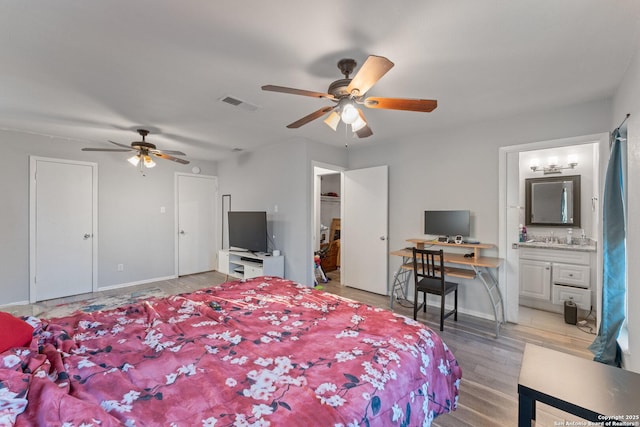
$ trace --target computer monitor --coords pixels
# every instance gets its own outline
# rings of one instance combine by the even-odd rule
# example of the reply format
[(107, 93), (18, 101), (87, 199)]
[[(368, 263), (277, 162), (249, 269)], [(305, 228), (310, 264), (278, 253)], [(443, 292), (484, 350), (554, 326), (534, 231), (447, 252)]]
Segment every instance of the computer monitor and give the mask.
[(424, 217), (424, 234), (441, 236), (445, 237), (450, 236), (457, 236), (470, 237), (470, 210), (426, 210)]

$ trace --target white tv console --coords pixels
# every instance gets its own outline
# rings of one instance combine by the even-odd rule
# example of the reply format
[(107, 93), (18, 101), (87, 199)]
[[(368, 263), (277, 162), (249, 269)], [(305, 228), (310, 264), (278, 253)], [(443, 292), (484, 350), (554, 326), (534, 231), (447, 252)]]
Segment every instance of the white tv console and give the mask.
[(262, 253), (258, 254), (242, 251), (236, 251), (227, 249), (219, 250), (218, 265), (218, 271), (227, 275), (242, 279), (247, 279), (262, 276), (271, 276), (284, 277), (284, 255), (274, 256)]

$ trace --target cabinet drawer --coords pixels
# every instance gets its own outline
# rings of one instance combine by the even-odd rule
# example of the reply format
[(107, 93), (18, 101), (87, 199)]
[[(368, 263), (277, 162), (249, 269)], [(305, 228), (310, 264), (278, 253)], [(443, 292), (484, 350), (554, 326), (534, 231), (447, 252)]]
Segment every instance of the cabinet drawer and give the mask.
[(573, 300), (580, 309), (587, 310), (591, 310), (591, 291), (587, 289), (573, 287), (569, 286), (557, 285), (553, 284), (552, 299), (553, 304), (564, 304), (564, 300)]
[(552, 268), (552, 280), (554, 284), (559, 284), (568, 285), (585, 288), (590, 288), (590, 266), (570, 264), (553, 263)]

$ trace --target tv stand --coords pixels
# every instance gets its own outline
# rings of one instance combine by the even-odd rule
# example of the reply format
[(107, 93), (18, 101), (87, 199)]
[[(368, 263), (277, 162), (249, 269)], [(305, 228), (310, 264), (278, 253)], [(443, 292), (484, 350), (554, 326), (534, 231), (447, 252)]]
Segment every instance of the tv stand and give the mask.
[(284, 277), (284, 256), (270, 256), (272, 255), (254, 253), (246, 251), (239, 251), (224, 249), (219, 251), (218, 262), (218, 271), (224, 274), (241, 279), (247, 279), (262, 276), (271, 276)]

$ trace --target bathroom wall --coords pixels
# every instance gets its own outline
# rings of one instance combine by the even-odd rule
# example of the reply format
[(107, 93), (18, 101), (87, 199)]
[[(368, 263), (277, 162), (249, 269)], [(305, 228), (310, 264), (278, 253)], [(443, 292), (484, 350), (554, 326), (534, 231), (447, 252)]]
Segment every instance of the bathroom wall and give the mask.
[[(520, 201), (520, 223), (525, 225), (525, 178), (537, 178), (553, 176), (581, 175), (581, 227), (573, 229), (573, 237), (579, 237), (584, 232), (587, 237), (597, 241), (598, 204), (600, 197), (599, 193), (598, 158), (597, 144), (584, 144), (565, 147), (559, 147), (547, 149), (521, 152), (519, 157)], [(547, 175), (540, 171), (534, 172), (530, 167), (534, 159), (538, 159), (538, 166), (547, 166), (549, 158), (556, 157), (560, 165), (566, 166), (570, 155), (579, 163), (574, 169), (564, 169), (561, 174)], [(528, 237), (552, 236), (562, 239), (566, 238), (568, 228), (554, 227), (527, 226)]]

